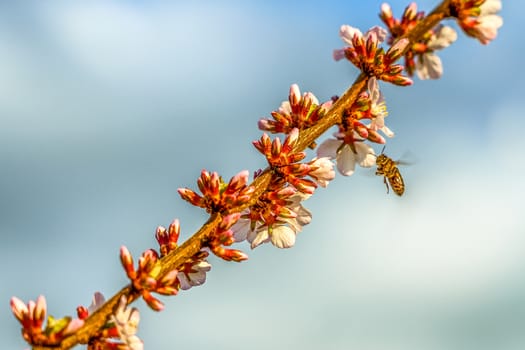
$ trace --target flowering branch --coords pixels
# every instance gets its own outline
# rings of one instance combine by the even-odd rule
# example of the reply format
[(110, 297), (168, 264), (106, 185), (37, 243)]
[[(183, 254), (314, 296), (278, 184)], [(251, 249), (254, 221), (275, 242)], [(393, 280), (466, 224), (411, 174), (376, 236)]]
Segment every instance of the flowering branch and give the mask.
[[(241, 261), (247, 259), (247, 255), (239, 250), (227, 248), (236, 242), (248, 240), (253, 248), (267, 241), (280, 248), (288, 248), (294, 245), (296, 235), (311, 219), (311, 214), (301, 203), (315, 192), (318, 186), (325, 187), (335, 176), (331, 159), (336, 159), (338, 171), (347, 176), (353, 173), (356, 161), (362, 166), (378, 165), (376, 174), (384, 176), (385, 184), (388, 179), (397, 195), (403, 194), (403, 182), (392, 161), (383, 154), (376, 156), (366, 141), (381, 144), (386, 142), (380, 131), (389, 138), (395, 134), (385, 126), (386, 107), (378, 86), (379, 80), (402, 86), (411, 85), (412, 81), (403, 71), (411, 76), (415, 69), (421, 79), (438, 78), (442, 71), (441, 62), (433, 52), (448, 46), (456, 39), (455, 31), (439, 25), (442, 20), (454, 16), (465, 33), (485, 44), (496, 37), (497, 30), (502, 24), (501, 18), (495, 14), (501, 7), (500, 0), (445, 0), (428, 15), (418, 11), (415, 4), (408, 5), (401, 21), (395, 19), (389, 6), (383, 3), (380, 16), (390, 32), (389, 49), (385, 51), (380, 45), (387, 37), (388, 31), (376, 26), (364, 34), (357, 29), (346, 25), (341, 27), (340, 34), (347, 47), (333, 52), (336, 60), (345, 58), (362, 71), (349, 89), (340, 97), (320, 105), (313, 94), (307, 93), (301, 96), (297, 85), (292, 85), (289, 98), (278, 111), (272, 112), (273, 119), (261, 119), (258, 127), (269, 132), (287, 134), (283, 142), (278, 138), (272, 139), (266, 133), (253, 144), (267, 159), (269, 166), (264, 170), (256, 172), (254, 181), (248, 185), (248, 172), (240, 172), (227, 183), (216, 173), (203, 172), (197, 182), (202, 195), (188, 188), (178, 189), (181, 197), (192, 204), (205, 209), (211, 215), (206, 223), (192, 236), (179, 246), (180, 223), (176, 219), (168, 228), (160, 227), (155, 231), (160, 250), (148, 249), (142, 254), (135, 269), (131, 254), (125, 247), (121, 247), (121, 261), (130, 283), (106, 302), (97, 294), (90, 308), (78, 307), (78, 320), (67, 317), (56, 321), (48, 316), (46, 328), (42, 330), (45, 321), (46, 307), (43, 297), (26, 305), (16, 297), (12, 299), (11, 306), (16, 318), (20, 321), (24, 338), (35, 349), (69, 349), (78, 344), (88, 344), (88, 349), (143, 349), (143, 344), (135, 334), (139, 319), (138, 310), (125, 308), (141, 296), (153, 310), (160, 311), (164, 306), (152, 293), (172, 295), (203, 283), (210, 266), (206, 259), (210, 253), (228, 261)], [(325, 141), (317, 150), (318, 158), (303, 163), (306, 147), (315, 148), (315, 141), (332, 126), (339, 126), (335, 138)], [(395, 63), (401, 56), (405, 56), (405, 66)]]

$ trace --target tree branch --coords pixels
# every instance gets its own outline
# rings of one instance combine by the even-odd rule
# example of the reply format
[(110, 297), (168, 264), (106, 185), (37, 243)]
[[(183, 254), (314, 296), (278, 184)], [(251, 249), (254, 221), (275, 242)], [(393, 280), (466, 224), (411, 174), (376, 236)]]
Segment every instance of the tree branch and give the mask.
[[(75, 333), (65, 338), (58, 347), (48, 347), (34, 346), (33, 350), (69, 349), (78, 344), (87, 344), (90, 338), (96, 334), (104, 325), (108, 317), (113, 314), (122, 295), (126, 295), (130, 304), (140, 296), (129, 284), (118, 292), (86, 320), (84, 326)], [(362, 90), (366, 87), (369, 77), (361, 73), (350, 88), (337, 100), (321, 120), (315, 125), (301, 132), (296, 151), (301, 151), (305, 149), (331, 127), (338, 123), (341, 119), (343, 111), (354, 103)], [(222, 219), (221, 213), (214, 213), (200, 229), (180, 246), (160, 260), (161, 266), (161, 276), (179, 267), (204, 247), (206, 242)], [(449, 0), (445, 0), (405, 36), (412, 43), (416, 41), (428, 31), (436, 26), (440, 21), (449, 16)], [(255, 187), (255, 191), (248, 203), (231, 210), (231, 212), (239, 212), (253, 205), (266, 190), (273, 174), (269, 167), (250, 184)]]

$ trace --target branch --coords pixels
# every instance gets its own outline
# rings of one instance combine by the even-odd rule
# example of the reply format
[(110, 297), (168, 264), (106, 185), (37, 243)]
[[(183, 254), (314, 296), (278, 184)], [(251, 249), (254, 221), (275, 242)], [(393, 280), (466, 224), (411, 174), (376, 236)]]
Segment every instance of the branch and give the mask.
[[(87, 344), (91, 338), (104, 326), (109, 316), (113, 314), (122, 296), (126, 296), (129, 304), (134, 301), (140, 296), (131, 285), (127, 285), (117, 293), (102, 306), (86, 319), (84, 325), (75, 333), (67, 337), (57, 347), (43, 346), (33, 346), (34, 350), (43, 350), (58, 349), (65, 350), (79, 344)], [(366, 88), (369, 77), (362, 72), (349, 89), (338, 99), (317, 124), (305, 130), (301, 131), (295, 151), (300, 151), (304, 150), (331, 127), (340, 122), (344, 111), (352, 106), (362, 91)], [(200, 229), (180, 246), (160, 260), (162, 276), (173, 270), (178, 268), (202, 249), (221, 221), (223, 216), (219, 213), (214, 213)], [(445, 18), (450, 16), (449, 9), (450, 0), (445, 0), (436, 7), (430, 14), (421, 21), (405, 36), (411, 43), (415, 42)], [(256, 189), (248, 202), (230, 210), (230, 213), (239, 212), (253, 205), (257, 200), (267, 189), (273, 175), (271, 168), (267, 168), (250, 184)], [(406, 51), (410, 45), (406, 45)]]

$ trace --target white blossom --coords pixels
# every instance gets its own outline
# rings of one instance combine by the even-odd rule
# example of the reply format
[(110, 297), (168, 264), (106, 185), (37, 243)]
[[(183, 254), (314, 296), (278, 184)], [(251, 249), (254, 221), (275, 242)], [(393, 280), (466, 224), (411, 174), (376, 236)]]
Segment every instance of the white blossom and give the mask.
[(138, 309), (134, 308), (127, 308), (127, 298), (122, 295), (120, 302), (114, 315), (111, 316), (111, 319), (115, 324), (122, 342), (127, 345), (127, 349), (132, 350), (143, 350), (144, 348), (143, 342), (136, 335), (140, 318)]
[(376, 78), (373, 77), (368, 80), (368, 88), (370, 96), (371, 104), (371, 113), (373, 117), (372, 121), (368, 127), (373, 130), (378, 130), (384, 133), (388, 137), (393, 137), (394, 133), (385, 125), (384, 119), (388, 114), (383, 94), (379, 91), (379, 85)]
[(373, 148), (364, 142), (354, 142), (355, 154), (351, 148), (350, 145), (346, 144), (341, 140), (337, 139), (327, 139), (317, 148), (317, 155), (320, 157), (329, 157), (336, 160), (336, 165), (339, 172), (345, 176), (349, 176), (353, 174), (355, 170), (355, 164), (357, 163), (363, 167), (370, 167), (375, 165), (375, 154)]
[(179, 281), (181, 289), (185, 290), (192, 288), (190, 287), (202, 285), (206, 280), (206, 273), (211, 270), (211, 265), (205, 260), (200, 260), (191, 266), (191, 272), (188, 273), (181, 271), (178, 272), (177, 277)]
[(502, 8), (501, 0), (486, 0), (479, 8), (479, 15), (476, 17), (470, 16), (466, 16), (463, 18), (459, 18), (459, 24), (466, 33), (471, 36), (478, 39), (484, 45), (488, 43), (496, 38), (498, 29), (503, 25), (503, 18), (497, 14)]
[(288, 248), (292, 247), (295, 243), (296, 237), (296, 232), (290, 227), (281, 223), (276, 225), (268, 226), (260, 226), (251, 244), (252, 249), (264, 243), (271, 242), (275, 246), (279, 248)]
[(310, 166), (318, 168), (308, 173), (310, 177), (311, 176), (319, 186), (323, 187), (327, 187), (329, 182), (335, 178), (335, 173), (334, 169), (333, 164), (329, 157), (322, 157), (320, 158), (314, 158), (309, 164)]
[(433, 52), (447, 47), (457, 39), (457, 32), (452, 28), (447, 26), (439, 25), (434, 31), (434, 32), (427, 44), (429, 51), (423, 54), (417, 56), (416, 63), (416, 72), (420, 80), (433, 79), (437, 79), (442, 76), (443, 70), (441, 59)]

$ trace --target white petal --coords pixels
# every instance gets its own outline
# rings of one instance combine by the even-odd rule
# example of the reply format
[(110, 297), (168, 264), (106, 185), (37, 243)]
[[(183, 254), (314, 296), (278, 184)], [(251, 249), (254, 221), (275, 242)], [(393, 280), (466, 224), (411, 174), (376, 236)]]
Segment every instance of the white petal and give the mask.
[(355, 148), (359, 158), (360, 159), (364, 158), (366, 155), (370, 154), (375, 155), (374, 150), (371, 146), (366, 143), (362, 142), (356, 142), (355, 144)]
[(297, 217), (295, 219), (299, 225), (300, 224), (302, 226), (306, 225), (310, 223), (312, 219), (312, 215), (310, 211), (303, 206), (301, 205), (299, 209), (299, 210), (296, 211), (297, 215)]
[(137, 336), (133, 336), (127, 340), (127, 344), (130, 350), (142, 350), (144, 349), (144, 345), (142, 341)]
[(416, 71), (418, 76), (421, 80), (430, 79), (437, 79), (441, 77), (443, 69), (441, 61), (439, 57), (433, 53), (427, 53), (419, 57), (416, 61)]
[(268, 232), (268, 227), (263, 227), (265, 228), (262, 228), (257, 232), (255, 237), (251, 243), (251, 248), (253, 249), (260, 245), (260, 244), (268, 242), (270, 238)]
[(490, 27), (496, 29), (500, 28), (503, 24), (503, 20), (501, 16), (497, 15), (488, 15), (479, 18), (480, 22), (483, 27)]
[(300, 206), (300, 202), (306, 200), (311, 197), (312, 194), (310, 194), (299, 192), (297, 192), (292, 196), (287, 199), (292, 202), (287, 206), (290, 208), (295, 208), (298, 206)]
[(180, 271), (177, 275), (178, 281), (179, 279), (180, 286), (182, 290), (187, 290), (191, 288), (192, 286), (190, 283), (190, 282), (185, 273), (181, 272)]
[(410, 44), (410, 41), (406, 38), (402, 38), (394, 43), (394, 45), (389, 48), (387, 52), (387, 55), (391, 57), (394, 55), (394, 56), (398, 57), (398, 55), (400, 55), (402, 51), (404, 51), (406, 47)]
[(448, 26), (440, 26), (436, 33), (428, 43), (428, 47), (432, 50), (439, 50), (448, 47), (452, 43), (457, 40), (457, 35), (456, 31), (452, 28)]
[(240, 242), (246, 240), (248, 232), (249, 230), (250, 232), (250, 226), (251, 222), (249, 219), (241, 218), (231, 227), (232, 233), (233, 231), (233, 236), (236, 242)]
[(282, 221), (290, 225), (296, 233), (302, 230), (302, 226), (306, 225), (310, 223), (312, 219), (312, 215), (310, 211), (303, 206), (299, 204), (295, 206), (287, 206), (297, 214), (297, 216), (293, 218), (282, 219)]
[(199, 271), (197, 272), (188, 274), (189, 279), (189, 283), (193, 286), (198, 286), (204, 284), (206, 280), (206, 273), (203, 271)]
[(94, 295), (93, 298), (91, 305), (88, 307), (88, 311), (90, 315), (91, 314), (104, 304), (105, 300), (105, 298), (102, 293), (101, 293), (97, 291)]
[(317, 167), (319, 168), (316, 171), (323, 173), (327, 171), (330, 171), (334, 166), (332, 162), (329, 157), (318, 157), (320, 158), (316, 158), (312, 159), (312, 166)]
[(200, 261), (196, 264), (193, 265), (193, 267), (198, 269), (200, 271), (207, 271), (211, 270), (211, 264), (205, 260), (201, 260), (203, 261)]
[(381, 11), (385, 16), (390, 17), (393, 15), (392, 10), (389, 4), (387, 3), (382, 3), (381, 7)]
[(385, 125), (384, 122), (384, 116), (380, 114), (378, 115), (376, 115), (376, 116), (371, 122), (369, 126), (372, 130), (380, 130)]
[(372, 104), (376, 104), (378, 100), (379, 100), (381, 96), (379, 88), (379, 85), (376, 78), (374, 77), (373, 77), (369, 79), (368, 84), (368, 89), (370, 97)]
[(370, 154), (367, 154), (359, 163), (359, 165), (362, 167), (368, 168), (374, 166), (376, 163), (376, 158), (374, 155)]
[(490, 15), (498, 13), (501, 9), (502, 8), (502, 4), (500, 0), (486, 0), (480, 7), (481, 12), (481, 16)]
[(376, 161), (376, 159), (374, 151), (372, 147), (367, 144), (363, 142), (358, 142), (360, 143), (355, 143), (355, 145), (357, 153), (357, 162), (358, 160), (360, 166), (363, 167), (370, 167), (375, 165)]
[(429, 79), (429, 75), (427, 67), (426, 67), (422, 58), (418, 58), (416, 61), (416, 72), (420, 80), (425, 80)]
[(369, 38), (372, 35), (374, 35), (376, 39), (376, 42), (379, 43), (383, 42), (386, 38), (388, 33), (385, 29), (379, 26), (375, 26), (371, 28), (365, 33), (365, 40)]
[(312, 104), (319, 105), (319, 101), (316, 96), (312, 93), (310, 92), (306, 92), (305, 94), (304, 92), (303, 98), (305, 101), (309, 100)]
[(283, 144), (283, 148), (290, 147), (292, 147), (293, 148), (297, 142), (299, 137), (299, 129), (296, 127), (294, 127), (287, 135)]
[(248, 230), (248, 232), (246, 240), (250, 243), (252, 243), (255, 239), (257, 237), (258, 231), (258, 227), (257, 227), (253, 230)]
[(345, 58), (345, 50), (343, 49), (334, 49), (333, 52), (333, 58), (335, 61), (339, 61)]
[(290, 227), (282, 225), (274, 227), (273, 228), (271, 236), (271, 241), (273, 245), (279, 248), (288, 248), (292, 247), (295, 243), (296, 234)]
[(348, 25), (341, 25), (339, 33), (343, 41), (350, 46), (353, 46), (352, 40), (355, 34), (356, 36), (356, 33), (359, 38), (363, 36), (362, 32), (358, 29), (350, 26)]
[(282, 114), (288, 114), (288, 115), (292, 113), (292, 110), (289, 101), (283, 101), (280, 106), (279, 111)]
[(501, 16), (495, 15), (486, 15), (488, 16), (479, 17), (479, 25), (476, 27), (484, 38), (480, 38), (481, 42), (486, 44), (491, 40), (495, 39), (497, 35), (497, 31), (503, 24), (503, 20)]
[(310, 172), (310, 176), (312, 176), (319, 186), (323, 187), (327, 187), (329, 182), (335, 178), (335, 173), (333, 164), (329, 157), (322, 157), (313, 160), (311, 165), (314, 167), (319, 167), (315, 170)]
[(296, 234), (302, 230), (302, 225), (295, 219), (297, 218), (288, 218), (283, 220), (282, 219), (283, 224), (287, 224)]
[(386, 104), (384, 100), (382, 93), (378, 90), (370, 94), (369, 98), (371, 103), (370, 107), (372, 115), (372, 117), (380, 115), (386, 115)]
[(334, 100), (333, 102), (333, 100), (329, 100), (323, 103), (319, 106), (321, 110), (322, 109), (325, 112), (329, 110), (333, 105)]
[(385, 124), (380, 130), (388, 137), (391, 138), (395, 136), (394, 132), (389, 129)]
[(349, 176), (354, 173), (355, 167), (356, 158), (349, 145), (345, 145), (336, 157), (336, 161), (338, 170), (341, 174), (345, 176)]
[(300, 101), (301, 97), (300, 90), (297, 84), (292, 84), (290, 88), (289, 95), (289, 99), (291, 102), (291, 104), (296, 104)]
[(319, 145), (316, 151), (318, 157), (320, 158), (324, 157), (328, 157), (333, 159), (336, 158), (338, 148), (339, 148), (342, 143), (342, 141), (334, 139), (328, 139)]

